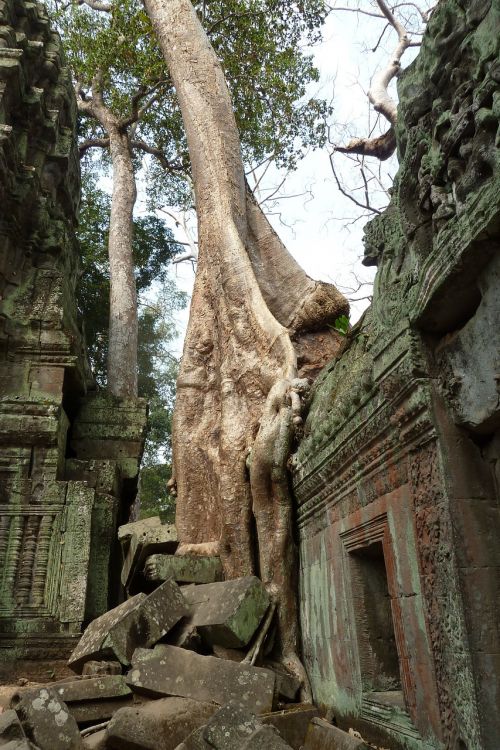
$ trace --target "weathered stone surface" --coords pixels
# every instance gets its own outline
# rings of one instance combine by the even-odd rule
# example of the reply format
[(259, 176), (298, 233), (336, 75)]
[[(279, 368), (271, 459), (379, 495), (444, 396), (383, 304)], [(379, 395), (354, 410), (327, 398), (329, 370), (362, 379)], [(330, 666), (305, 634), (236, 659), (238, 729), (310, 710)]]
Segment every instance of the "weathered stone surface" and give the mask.
[(94, 677), (67, 681), (53, 688), (62, 700), (67, 703), (78, 701), (92, 700), (128, 696), (131, 692), (122, 675), (106, 675), (108, 676)]
[(106, 732), (104, 729), (93, 733), (83, 738), (83, 747), (87, 750), (105, 750), (107, 747), (106, 739), (107, 737)]
[(261, 718), (263, 724), (273, 726), (278, 730), (281, 737), (286, 742), (295, 750), (300, 750), (304, 743), (310, 721), (314, 718), (320, 718), (320, 712), (316, 707), (305, 704), (298, 704), (285, 710), (279, 711), (264, 715)]
[(130, 708), (120, 709), (113, 717), (106, 730), (107, 746), (119, 750), (174, 750), (185, 737), (198, 727), (206, 723), (215, 711), (217, 707), (212, 704), (178, 697), (171, 697), (154, 701), (138, 708)]
[(253, 576), (217, 583), (188, 587), (183, 590), (184, 596), (192, 612), (190, 620), (200, 634), (208, 643), (233, 648), (246, 646), (258, 627), (269, 605), (269, 598), (261, 581)]
[(119, 661), (98, 661), (92, 660), (85, 663), (83, 667), (82, 674), (84, 676), (116, 675), (120, 675), (122, 672), (122, 667)]
[(139, 536), (148, 530), (151, 530), (162, 525), (161, 519), (157, 516), (147, 518), (120, 525), (118, 531), (118, 539), (126, 551), (133, 535)]
[(176, 556), (172, 555), (156, 554), (147, 558), (144, 565), (144, 574), (147, 580), (157, 582), (172, 578), (179, 583), (187, 583), (204, 584), (223, 581), (222, 566), (219, 557)]
[(139, 647), (146, 647), (155, 643), (173, 627), (188, 611), (182, 593), (174, 581), (167, 581), (148, 596), (144, 594), (138, 594), (91, 623), (87, 628), (78, 645), (68, 661), (69, 666), (76, 671), (81, 671), (86, 661), (105, 658), (117, 659), (124, 665), (129, 664), (134, 650)]
[(324, 720), (319, 718), (313, 718), (307, 732), (304, 750), (370, 750), (367, 744), (363, 741), (343, 731)]
[[(65, 659), (77, 639), (82, 623), (102, 614), (109, 607), (108, 570), (112, 561), (119, 501), (125, 498), (122, 479), (127, 478), (127, 503), (132, 499), (144, 437), (146, 402), (138, 399), (124, 409), (118, 400), (110, 403), (105, 393), (96, 395), (78, 315), (76, 288), (79, 276), (79, 251), (75, 236), (80, 198), (80, 173), (76, 134), (77, 110), (70, 73), (65, 61), (61, 43), (42, 4), (19, 0), (4, 0), (0, 7), (0, 496), (0, 664), (19, 659)], [(79, 433), (78, 421), (89, 423), (103, 439), (115, 423), (116, 452), (105, 467), (100, 459), (106, 456), (97, 443), (87, 441), (83, 457), (76, 442), (68, 460), (67, 442)]]
[(232, 703), (220, 709), (210, 720), (207, 725), (192, 733), (176, 750), (244, 750), (263, 750), (290, 750), (290, 746), (281, 738), (277, 729), (272, 726), (264, 726), (261, 721), (241, 704), (232, 702)]
[(70, 714), (66, 705), (61, 701), (56, 692), (48, 688), (43, 687), (35, 690), (29, 690), (12, 697), (11, 704), (21, 721), (25, 734), (32, 742), (43, 750), (78, 750), (83, 747), (79, 730), (76, 721)]
[(21, 748), (23, 746), (28, 747), (27, 739), (17, 714), (14, 710), (8, 710), (0, 713), (0, 747), (8, 746), (12, 745), (12, 749), (16, 746), (16, 742)]
[(124, 539), (127, 544), (127, 548), (123, 564), (121, 576), (122, 583), (125, 587), (129, 587), (135, 574), (142, 571), (146, 558), (154, 554), (161, 553), (174, 553), (177, 546), (177, 533), (174, 525), (165, 524), (144, 526), (141, 520), (137, 533), (132, 533), (129, 540), (127, 535)]
[(282, 665), (272, 662), (266, 662), (262, 665), (273, 670), (276, 676), (276, 691), (279, 696), (289, 701), (293, 701), (296, 699), (300, 686), (300, 681), (284, 669)]
[(269, 712), (272, 708), (275, 680), (274, 674), (268, 670), (221, 660), (216, 657), (200, 655), (177, 647), (160, 645), (151, 651), (139, 649), (135, 652), (131, 669), (127, 677), (127, 682), (134, 691), (153, 696), (177, 695), (201, 701), (211, 701), (221, 706), (233, 701), (240, 703), (248, 710), (257, 714)]
[(396, 133), (400, 164), (388, 208), (365, 228), (365, 263), (378, 265), (372, 305), (348, 336), (342, 356), (325, 368), (314, 387), (302, 441), (292, 463), (300, 548), (300, 600), (304, 658), (316, 701), (332, 710), (340, 725), (351, 726), (376, 746), (424, 750), (455, 746), (496, 750), (500, 733), (498, 681), (500, 644), (498, 614), (489, 603), (499, 601), (500, 473), (500, 401), (498, 397), (500, 197), (499, 103), (500, 87), (498, 2), (487, 0), (440, 0), (431, 16), (419, 55), (398, 80), (399, 105)]

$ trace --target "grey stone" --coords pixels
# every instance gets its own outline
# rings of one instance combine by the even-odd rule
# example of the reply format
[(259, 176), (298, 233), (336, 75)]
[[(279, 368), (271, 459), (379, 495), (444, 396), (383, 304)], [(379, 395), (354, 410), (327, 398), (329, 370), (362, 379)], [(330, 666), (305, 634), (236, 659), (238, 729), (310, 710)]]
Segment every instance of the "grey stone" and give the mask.
[[(129, 541), (122, 568), (121, 579), (123, 585), (127, 588), (129, 587), (135, 574), (142, 571), (146, 558), (157, 553), (170, 553), (175, 552), (177, 545), (177, 533), (174, 525), (161, 524), (160, 526), (156, 525), (145, 528), (138, 533), (132, 533)], [(144, 522), (137, 522), (140, 524)]]
[(98, 661), (92, 660), (85, 663), (83, 667), (82, 674), (84, 676), (116, 675), (122, 675), (122, 667), (119, 661)]
[(146, 579), (152, 581), (163, 581), (171, 578), (180, 583), (206, 584), (221, 581), (223, 577), (222, 565), (219, 557), (180, 556), (161, 554), (154, 554), (147, 558), (144, 565), (144, 574)]
[(109, 718), (119, 709), (133, 704), (133, 694), (122, 675), (107, 675), (105, 676), (68, 681), (53, 687), (61, 699), (65, 701), (71, 714), (79, 724), (84, 724), (103, 721)]
[(306, 704), (297, 704), (284, 710), (261, 716), (262, 724), (274, 726), (279, 732), (284, 741), (288, 743), (294, 750), (300, 750), (304, 743), (310, 721), (314, 718), (320, 718), (320, 711), (314, 706)]
[(17, 693), (11, 698), (11, 706), (16, 712), (20, 720), (26, 735), (32, 742), (43, 750), (78, 750), (83, 747), (79, 730), (76, 721), (71, 715), (66, 705), (59, 697), (55, 691), (49, 688), (44, 687), (26, 691), (21, 694)]
[(268, 661), (264, 662), (264, 666), (273, 670), (276, 676), (276, 691), (279, 696), (289, 701), (294, 701), (300, 688), (301, 684), (299, 679), (287, 672), (283, 666), (274, 662)]
[(349, 734), (319, 718), (314, 718), (309, 725), (304, 746), (304, 750), (369, 750), (368, 745), (361, 740)]
[(232, 702), (219, 710), (204, 727), (191, 734), (177, 750), (241, 750), (245, 748), (249, 750), (290, 750), (290, 746), (281, 738), (277, 729), (272, 726), (264, 726), (260, 720), (240, 703)]
[(155, 643), (171, 629), (188, 611), (182, 594), (175, 581), (167, 581), (148, 596), (144, 594), (138, 594), (94, 621), (89, 625), (69, 659), (68, 664), (74, 671), (81, 672), (85, 663), (90, 660), (112, 658), (118, 659), (123, 665), (128, 665), (136, 647), (147, 647)]
[(122, 675), (107, 675), (99, 677), (91, 677), (84, 679), (69, 681), (54, 687), (55, 692), (59, 695), (60, 699), (67, 703), (80, 701), (122, 697), (130, 695), (131, 691)]
[(119, 750), (174, 750), (180, 742), (197, 728), (205, 724), (216, 710), (216, 706), (212, 704), (178, 697), (171, 697), (153, 701), (137, 708), (120, 709), (113, 717), (106, 730), (107, 746)]
[(83, 747), (87, 750), (105, 750), (107, 746), (106, 741), (106, 732), (104, 729), (93, 733), (83, 738)]
[(0, 713), (0, 748), (10, 743), (26, 742), (26, 737), (20, 721), (15, 710), (8, 710), (7, 711)]
[(158, 645), (152, 650), (139, 649), (134, 655), (132, 668), (127, 677), (127, 681), (133, 690), (147, 695), (158, 696), (177, 695), (201, 701), (211, 701), (222, 706), (232, 701), (240, 703), (248, 710), (258, 714), (268, 712), (272, 709), (275, 680), (274, 674), (269, 670), (231, 662), (227, 662), (212, 656), (204, 656), (173, 646)]
[(197, 630), (206, 642), (230, 648), (241, 648), (248, 644), (258, 627), (269, 605), (269, 597), (261, 581), (253, 576), (233, 580), (184, 588), (183, 594), (192, 612), (190, 622)]
[(133, 536), (139, 536), (143, 533), (154, 528), (162, 525), (161, 519), (157, 516), (156, 516), (121, 525), (118, 529), (117, 535), (120, 542), (125, 549), (127, 548)]

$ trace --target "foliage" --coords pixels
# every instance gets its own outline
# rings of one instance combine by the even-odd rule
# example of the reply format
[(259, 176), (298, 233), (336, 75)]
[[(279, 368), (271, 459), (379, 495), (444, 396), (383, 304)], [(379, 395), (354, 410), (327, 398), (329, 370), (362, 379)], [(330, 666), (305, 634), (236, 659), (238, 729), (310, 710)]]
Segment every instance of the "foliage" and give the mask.
[(334, 322), (333, 329), (341, 335), (346, 336), (349, 330), (349, 318), (345, 315), (338, 317)]
[(171, 476), (171, 463), (164, 463), (144, 467), (141, 469), (140, 488), (140, 518), (147, 518), (153, 516), (159, 515), (163, 523), (174, 523), (175, 519), (175, 498), (167, 491), (167, 483)]

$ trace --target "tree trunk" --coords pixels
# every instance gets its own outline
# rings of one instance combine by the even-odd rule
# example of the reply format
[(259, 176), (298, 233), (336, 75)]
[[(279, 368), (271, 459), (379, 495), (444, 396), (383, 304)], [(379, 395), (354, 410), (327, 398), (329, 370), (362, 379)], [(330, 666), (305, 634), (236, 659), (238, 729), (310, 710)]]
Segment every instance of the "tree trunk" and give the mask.
[(109, 235), (110, 289), (109, 343), (108, 356), (108, 389), (113, 395), (121, 397), (137, 397), (137, 352), (138, 330), (136, 283), (132, 250), (133, 230), (133, 211), (136, 199), (136, 187), (129, 143), (127, 135), (118, 131), (116, 127), (110, 126), (108, 130), (110, 141), (110, 149), (113, 171), (113, 187), (111, 207)]
[[(294, 548), (291, 530), (292, 518), (286, 464), (298, 417), (293, 408), (297, 374), (312, 374), (339, 349), (340, 337), (327, 326), (348, 309), (347, 302), (334, 287), (311, 281), (287, 252), (246, 187), (238, 133), (228, 88), (220, 65), (189, 0), (144, 0), (175, 86), (185, 126), (192, 165), (199, 230), (199, 260), (179, 379), (174, 421), (174, 467), (178, 494), (176, 522), (181, 543), (180, 552), (220, 552), (227, 578), (259, 572), (278, 604), (283, 658), (306, 680), (296, 656), (297, 640), (294, 581)], [(271, 461), (265, 451), (278, 435), (280, 443)], [(253, 531), (255, 518), (258, 538)]]

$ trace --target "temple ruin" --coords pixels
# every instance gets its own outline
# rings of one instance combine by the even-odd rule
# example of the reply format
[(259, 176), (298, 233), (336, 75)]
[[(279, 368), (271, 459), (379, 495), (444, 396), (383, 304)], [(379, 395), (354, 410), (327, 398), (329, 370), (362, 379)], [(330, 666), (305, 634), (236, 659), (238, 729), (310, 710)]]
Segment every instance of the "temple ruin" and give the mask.
[[(22, 0), (0, 0), (0, 676), (7, 676), (15, 660), (70, 658), (77, 672), (115, 676), (113, 698), (131, 712), (132, 692), (178, 702), (183, 695), (198, 723), (188, 742), (173, 719), (181, 748), (217, 748), (221, 717), (205, 707), (212, 698), (223, 713), (238, 679), (236, 663), (261, 682), (256, 695), (250, 689), (238, 710), (264, 714), (248, 730), (257, 744), (245, 744), (238, 734), (232, 747), (306, 748), (310, 750), (365, 750), (369, 745), (392, 750), (497, 750), (500, 744), (500, 248), (500, 5), (498, 0), (441, 0), (431, 17), (418, 58), (399, 79), (398, 151), (400, 166), (388, 209), (366, 227), (365, 264), (378, 266), (372, 305), (346, 337), (340, 354), (323, 370), (313, 388), (302, 439), (291, 460), (300, 553), (299, 597), (303, 656), (316, 705), (305, 710), (309, 734), (289, 731), (281, 745), (269, 728), (276, 699), (294, 701), (297, 692), (280, 672), (274, 688), (264, 670), (234, 655), (250, 643), (269, 604), (256, 578), (224, 583), (218, 558), (179, 563), (172, 531), (149, 522), (138, 530), (123, 527), (135, 495), (147, 406), (142, 400), (113, 400), (93, 382), (75, 302), (78, 256), (75, 234), (79, 197), (75, 100), (58, 39), (40, 5)], [(211, 697), (204, 686), (177, 693), (158, 667), (170, 658), (181, 677), (225, 670)], [(94, 747), (122, 747), (128, 728), (116, 716)], [(146, 635), (137, 624), (148, 607), (159, 613), (167, 595), (166, 626)], [(105, 637), (114, 668), (89, 667), (106, 654)], [(21, 699), (13, 707), (27, 727), (31, 721)], [(220, 668), (198, 660), (220, 658)], [(121, 669), (133, 665), (125, 684)], [(93, 620), (79, 644), (80, 633)]]

